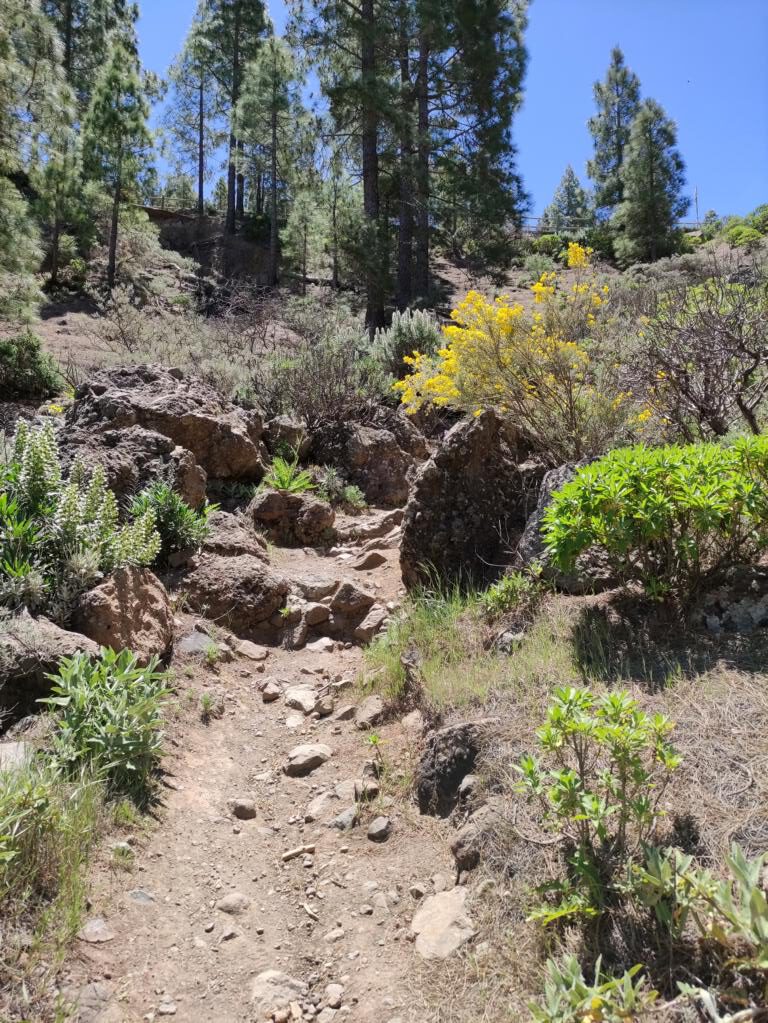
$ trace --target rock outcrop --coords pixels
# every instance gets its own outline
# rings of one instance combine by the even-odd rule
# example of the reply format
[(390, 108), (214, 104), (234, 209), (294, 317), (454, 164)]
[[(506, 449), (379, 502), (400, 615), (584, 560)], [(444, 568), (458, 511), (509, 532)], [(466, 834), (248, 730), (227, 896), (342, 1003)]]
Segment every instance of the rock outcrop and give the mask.
[(82, 652), (95, 656), (99, 653), (99, 646), (84, 635), (62, 629), (44, 618), (33, 618), (25, 613), (8, 622), (0, 633), (0, 723), (7, 717), (13, 721), (40, 710), (35, 701), (50, 695), (51, 682), (47, 675), (55, 672), (61, 659)]
[(533, 461), (523, 461), (508, 424), (489, 411), (476, 418), (459, 423), (448, 432), (441, 447), (417, 473), (404, 514), (401, 550), (401, 566), (404, 583), (410, 588), (439, 579), (444, 583), (483, 581), (509, 559), (509, 550), (523, 531), (543, 474), (543, 467)]
[(150, 366), (136, 366), (103, 371), (77, 389), (75, 401), (66, 414), (66, 427), (73, 440), (93, 432), (123, 431), (135, 426), (161, 434), (192, 453), (197, 462), (212, 479), (260, 480), (264, 472), (261, 441), (263, 426), (262, 416), (256, 411), (245, 411), (222, 399), (211, 387), (195, 377), (187, 377), (181, 370)]
[(165, 659), (173, 649), (173, 617), (167, 592), (160, 581), (149, 569), (126, 565), (115, 570), (99, 585), (81, 596), (73, 619), (76, 628), (99, 645), (117, 650), (130, 649), (142, 664), (146, 664), (155, 656)]
[(91, 428), (74, 428), (63, 431), (61, 438), (62, 455), (72, 461), (79, 458), (89, 469), (100, 464), (104, 469), (108, 485), (120, 499), (128, 498), (157, 478), (168, 478), (190, 507), (200, 507), (206, 496), (207, 475), (190, 450), (176, 444), (169, 436), (136, 425), (121, 429), (110, 429), (100, 432)]
[(604, 552), (596, 548), (591, 548), (578, 557), (572, 572), (563, 572), (554, 565), (545, 546), (541, 530), (545, 512), (551, 503), (553, 494), (573, 479), (579, 469), (584, 463), (568, 463), (548, 471), (541, 482), (537, 503), (527, 522), (515, 553), (514, 566), (525, 568), (537, 563), (540, 567), (544, 578), (553, 583), (558, 589), (571, 594), (598, 593), (617, 585)]
[(392, 508), (402, 506), (408, 498), (409, 476), (416, 464), (414, 458), (401, 449), (394, 434), (388, 430), (351, 423), (319, 429), (312, 438), (311, 456), (317, 463), (336, 466), (351, 483), (361, 488), (369, 504), (379, 507)]
[(257, 528), (264, 531), (269, 538), (283, 546), (327, 546), (334, 541), (335, 513), (330, 505), (308, 493), (294, 493), (263, 488), (256, 494), (248, 508), (248, 512)]
[(432, 733), (428, 737), (416, 772), (415, 785), (420, 812), (442, 816), (448, 816), (458, 802), (461, 784), (465, 777), (474, 770), (478, 757), (488, 741), (496, 722), (490, 719), (451, 725)]
[(193, 609), (218, 622), (225, 624), (237, 634), (247, 634), (266, 621), (283, 605), (289, 589), (287, 581), (272, 571), (260, 558), (245, 554), (229, 558), (204, 552), (193, 559), (183, 583), (189, 604)]

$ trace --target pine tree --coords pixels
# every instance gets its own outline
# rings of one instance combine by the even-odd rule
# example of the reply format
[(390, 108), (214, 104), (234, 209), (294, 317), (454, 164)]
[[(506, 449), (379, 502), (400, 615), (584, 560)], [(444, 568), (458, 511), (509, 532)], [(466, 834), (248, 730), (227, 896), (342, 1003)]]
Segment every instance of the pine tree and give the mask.
[(197, 208), (199, 217), (203, 215), (205, 186), (210, 174), (209, 157), (225, 139), (221, 126), (221, 96), (216, 88), (212, 68), (213, 61), (205, 23), (205, 0), (201, 0), (192, 26), (180, 54), (171, 66), (169, 73), (170, 95), (163, 117), (163, 131), (170, 145), (173, 162), (178, 171), (194, 169), (197, 177)]
[(282, 236), (282, 243), (287, 257), (299, 271), (301, 282), (301, 293), (305, 295), (308, 277), (311, 270), (315, 268), (322, 255), (327, 230), (315, 194), (311, 191), (305, 190), (298, 193), (293, 200)]
[(611, 61), (604, 81), (594, 83), (594, 96), (598, 111), (587, 123), (593, 139), (594, 157), (588, 164), (588, 173), (595, 185), (595, 204), (598, 209), (609, 214), (621, 201), (623, 197), (621, 170), (633, 122), (639, 108), (640, 84), (638, 77), (626, 66), (624, 56), (620, 48), (615, 46), (611, 55)]
[(42, 8), (56, 28), (62, 43), (64, 68), (69, 82), (76, 93), (81, 112), (87, 108), (94, 82), (108, 55), (113, 35), (121, 32), (127, 42), (131, 37), (133, 25), (137, 17), (137, 8), (127, 0), (42, 0)]
[(151, 143), (147, 122), (149, 110), (142, 86), (137, 58), (119, 38), (113, 45), (107, 61), (96, 81), (83, 126), (84, 167), (89, 177), (104, 184), (111, 192), (112, 206), (107, 277), (107, 285), (111, 292), (115, 282), (120, 203), (124, 196), (138, 189), (140, 175), (148, 166)]
[(255, 60), (250, 63), (246, 71), (237, 118), (237, 129), (239, 138), (257, 148), (263, 169), (260, 180), (269, 182), (270, 237), (269, 256), (269, 283), (274, 286), (278, 282), (279, 259), (279, 213), (278, 196), (290, 173), (297, 165), (300, 146), (299, 132), (304, 116), (300, 100), (300, 83), (295, 61), (289, 47), (283, 40), (273, 36), (263, 44)]
[(566, 169), (550, 205), (546, 208), (542, 217), (542, 228), (559, 234), (579, 236), (592, 226), (594, 218), (589, 195), (582, 187), (570, 163)]
[(203, 15), (203, 32), (208, 43), (211, 60), (210, 69), (217, 82), (221, 95), (221, 107), (226, 110), (230, 125), (228, 149), (226, 230), (231, 234), (235, 233), (237, 216), (244, 212), (244, 191), (245, 187), (240, 144), (236, 134), (236, 119), (246, 65), (257, 56), (267, 25), (265, 10), (262, 0), (205, 0)]
[(685, 184), (684, 163), (677, 148), (676, 126), (656, 101), (646, 100), (641, 105), (633, 124), (621, 171), (623, 198), (612, 221), (619, 233), (615, 245), (617, 256), (623, 263), (657, 259), (674, 251), (676, 224), (689, 208), (690, 200), (681, 193)]

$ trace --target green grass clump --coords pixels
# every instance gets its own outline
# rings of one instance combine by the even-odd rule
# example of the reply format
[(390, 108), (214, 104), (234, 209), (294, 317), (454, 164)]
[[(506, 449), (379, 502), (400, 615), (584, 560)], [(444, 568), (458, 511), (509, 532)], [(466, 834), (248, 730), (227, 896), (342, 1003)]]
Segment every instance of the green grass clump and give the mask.
[(289, 460), (281, 456), (275, 456), (263, 481), (265, 485), (273, 489), (290, 493), (300, 493), (316, 489), (310, 472), (299, 468), (298, 454), (294, 454), (293, 458)]

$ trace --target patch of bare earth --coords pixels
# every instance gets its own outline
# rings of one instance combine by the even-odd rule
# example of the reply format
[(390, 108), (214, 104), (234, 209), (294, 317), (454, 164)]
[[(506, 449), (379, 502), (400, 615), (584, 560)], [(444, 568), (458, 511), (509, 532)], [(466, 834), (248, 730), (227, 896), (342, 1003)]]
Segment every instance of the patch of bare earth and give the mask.
[[(359, 806), (359, 823), (345, 832), (328, 823), (355, 806), (353, 788), (373, 754), (367, 735), (343, 709), (360, 701), (352, 686), (361, 663), (361, 650), (350, 648), (328, 653), (272, 649), (263, 663), (239, 657), (228, 663), (178, 657), (174, 664), (177, 690), (159, 803), (148, 828), (113, 836), (103, 847), (92, 871), (89, 916), (106, 922), (108, 941), (93, 943), (79, 939), (60, 983), (66, 997), (80, 1004), (72, 1018), (83, 1023), (131, 1023), (168, 1016), (187, 1023), (232, 1023), (263, 1019), (251, 1002), (254, 979), (265, 970), (277, 970), (308, 986), (289, 1017), (363, 1023), (424, 1020), (419, 992), (420, 965), (408, 931), (418, 903), (408, 889), (418, 884), (427, 892), (454, 882), (446, 823), (418, 815), (408, 793), (418, 741), (396, 721), (376, 725), (383, 766), (378, 797)], [(307, 716), (280, 700), (265, 704), (261, 691), (267, 678), (276, 679), (281, 689), (300, 685), (335, 694), (335, 713), (323, 719)], [(307, 777), (289, 777), (283, 772), (292, 748), (306, 743), (328, 745), (331, 757)], [(278, 569), (307, 575), (322, 569), (316, 554), (280, 550), (272, 558)], [(395, 556), (362, 581), (388, 599), (398, 591)], [(111, 844), (128, 840), (134, 851), (131, 870), (115, 870)], [(367, 838), (368, 823), (380, 815), (391, 818), (391, 835), (384, 843)], [(200, 697), (207, 692), (223, 713), (206, 724), (201, 720)], [(255, 817), (237, 819), (232, 800), (252, 801)], [(326, 995), (328, 984), (342, 985), (343, 995)], [(182, 633), (190, 630), (194, 619), (185, 618)]]

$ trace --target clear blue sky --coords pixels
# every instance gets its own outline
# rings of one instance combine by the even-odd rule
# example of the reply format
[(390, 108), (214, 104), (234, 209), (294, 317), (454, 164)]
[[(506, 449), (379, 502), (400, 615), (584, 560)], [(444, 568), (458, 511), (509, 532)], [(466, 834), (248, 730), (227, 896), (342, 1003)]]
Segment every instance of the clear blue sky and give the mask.
[[(583, 179), (591, 145), (585, 122), (593, 112), (592, 83), (605, 72), (613, 44), (622, 46), (628, 63), (640, 78), (643, 96), (657, 99), (678, 124), (680, 149), (687, 164), (689, 193), (698, 188), (700, 214), (711, 208), (721, 213), (743, 214), (768, 199), (768, 0), (532, 0), (527, 40), (530, 56), (524, 107), (514, 124), (520, 169), (538, 215), (549, 201), (568, 162)], [(143, 0), (139, 31), (142, 60), (149, 67), (162, 75), (184, 39), (196, 4), (194, 0)], [(287, 13), (281, 0), (268, 0), (277, 32), (282, 31)]]

